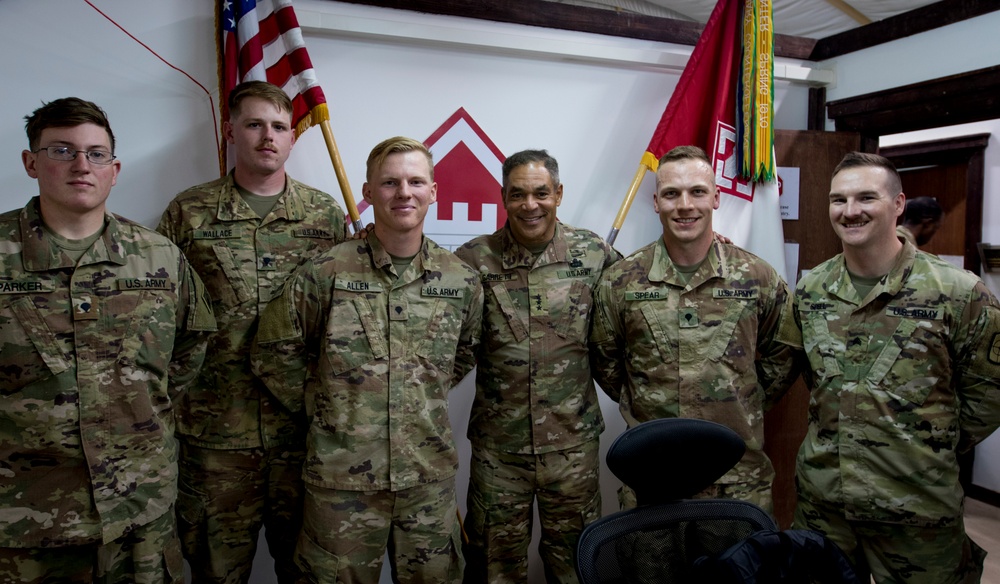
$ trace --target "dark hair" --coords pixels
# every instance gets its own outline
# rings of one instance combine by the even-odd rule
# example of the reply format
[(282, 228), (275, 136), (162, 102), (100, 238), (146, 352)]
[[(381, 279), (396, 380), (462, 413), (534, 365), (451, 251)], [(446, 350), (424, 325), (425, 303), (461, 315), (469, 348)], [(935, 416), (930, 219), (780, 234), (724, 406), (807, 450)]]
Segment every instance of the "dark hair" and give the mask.
[(30, 150), (35, 151), (39, 148), (39, 142), (43, 129), (54, 128), (74, 127), (88, 123), (92, 123), (105, 129), (109, 137), (112, 154), (115, 149), (115, 139), (106, 114), (101, 108), (94, 103), (75, 97), (59, 98), (44, 104), (26, 117), (25, 129), (29, 143)]
[(901, 179), (895, 166), (891, 161), (884, 157), (876, 154), (859, 152), (854, 151), (847, 154), (835, 168), (832, 176), (835, 176), (842, 171), (847, 169), (865, 167), (873, 167), (885, 169), (888, 175), (886, 186), (890, 192), (889, 195), (894, 196), (902, 192)]
[(661, 165), (671, 162), (690, 159), (700, 160), (705, 162), (711, 167), (712, 163), (705, 152), (699, 147), (691, 145), (685, 145), (683, 146), (678, 146), (670, 150), (659, 159), (658, 164)]
[(506, 191), (509, 175), (515, 168), (532, 163), (541, 163), (546, 169), (550, 175), (553, 186), (557, 187), (560, 183), (559, 178), (559, 171), (558, 164), (555, 158), (548, 154), (547, 150), (524, 150), (507, 157), (502, 166), (502, 186)]
[(943, 215), (943, 210), (935, 198), (924, 196), (907, 200), (906, 203), (903, 218), (903, 223), (913, 225), (918, 224), (926, 220), (936, 221), (940, 220)]
[(248, 98), (257, 98), (265, 100), (279, 109), (291, 115), (293, 111), (292, 101), (281, 87), (265, 81), (254, 80), (240, 83), (230, 91), (227, 103), (231, 118), (238, 117), (242, 102)]
[(432, 154), (423, 143), (411, 138), (397, 136), (382, 141), (372, 149), (367, 159), (366, 181), (371, 181), (374, 172), (379, 170), (389, 156), (396, 153), (419, 152), (426, 157), (430, 174), (429, 179), (433, 182), (434, 172), (434, 166)]

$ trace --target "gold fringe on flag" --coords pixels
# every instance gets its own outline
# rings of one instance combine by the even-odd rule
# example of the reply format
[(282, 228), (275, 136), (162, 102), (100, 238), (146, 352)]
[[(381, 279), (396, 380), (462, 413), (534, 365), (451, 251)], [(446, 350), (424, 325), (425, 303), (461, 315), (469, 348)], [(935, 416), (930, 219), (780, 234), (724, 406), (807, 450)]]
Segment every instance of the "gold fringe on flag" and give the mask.
[(309, 128), (320, 124), (325, 121), (329, 121), (330, 119), (327, 103), (324, 102), (313, 107), (298, 123), (295, 128), (296, 139)]
[(771, 16), (771, 0), (745, 0), (743, 19), (743, 45), (740, 114), (739, 118), (742, 122), (741, 133), (741, 174), (756, 181), (774, 179), (773, 138), (773, 30)]

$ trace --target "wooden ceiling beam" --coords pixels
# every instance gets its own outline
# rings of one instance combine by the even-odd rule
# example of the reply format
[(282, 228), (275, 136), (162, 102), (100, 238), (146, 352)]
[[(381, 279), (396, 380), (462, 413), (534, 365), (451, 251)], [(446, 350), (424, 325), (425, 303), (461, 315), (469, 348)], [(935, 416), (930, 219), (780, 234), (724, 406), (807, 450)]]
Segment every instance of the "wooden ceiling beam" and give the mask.
[(993, 0), (943, 0), (904, 13), (818, 40), (812, 53), (807, 59), (814, 61), (821, 61), (903, 38), (989, 13), (1000, 9), (1000, 2)]
[[(552, 2), (517, 0), (339, 0), (347, 3), (415, 11), (432, 14), (455, 16), (573, 31), (694, 46), (705, 26), (700, 23), (597, 8), (585, 7)], [(816, 39), (779, 34), (775, 36), (774, 56), (803, 60), (807, 60), (814, 49)]]
[(829, 102), (827, 106), (827, 117), (834, 120), (837, 131), (856, 131), (862, 134), (879, 136), (936, 127), (1000, 118), (1000, 65)]
[[(695, 22), (628, 13), (623, 11), (579, 6), (535, 0), (337, 0), (348, 3), (494, 21), (694, 46), (705, 25)], [(820, 61), (867, 48), (1000, 10), (1000, 0), (942, 0), (908, 12), (818, 40), (810, 38), (788, 35), (775, 35), (774, 56), (801, 60)]]

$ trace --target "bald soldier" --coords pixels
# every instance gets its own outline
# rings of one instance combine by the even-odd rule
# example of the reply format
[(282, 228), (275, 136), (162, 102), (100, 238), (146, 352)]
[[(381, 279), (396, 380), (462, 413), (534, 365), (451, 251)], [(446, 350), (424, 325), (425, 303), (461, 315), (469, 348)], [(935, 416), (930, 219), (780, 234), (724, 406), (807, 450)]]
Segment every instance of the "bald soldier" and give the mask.
[[(793, 346), (779, 340), (778, 330), (791, 325), (790, 298), (786, 284), (769, 264), (736, 246), (715, 241), (712, 226), (713, 211), (720, 206), (720, 194), (710, 162), (701, 148), (681, 145), (660, 158), (653, 203), (663, 228), (663, 236), (606, 270), (598, 287), (591, 343), (591, 358), (599, 384), (618, 403), (629, 428), (652, 419), (679, 417), (704, 419), (728, 426), (744, 439), (748, 448), (739, 464), (698, 496), (747, 500), (769, 511), (774, 470), (764, 451), (763, 413), (778, 400), (791, 382)], [(626, 489), (622, 501), (625, 507), (635, 506), (634, 495)]]
[(1000, 306), (979, 278), (913, 246), (896, 235), (895, 224), (906, 203), (898, 173), (892, 163), (879, 155), (850, 152), (834, 170), (829, 197), (829, 218), (844, 251), (813, 269), (798, 283), (794, 301), (794, 317), (808, 361), (805, 377), (810, 393), (808, 431), (799, 452), (797, 464), (798, 501), (794, 525), (824, 533), (851, 557), (861, 572), (869, 570), (877, 583), (940, 584), (979, 582), (985, 553), (966, 536), (963, 523), (963, 499), (957, 456), (986, 438), (1000, 425)]

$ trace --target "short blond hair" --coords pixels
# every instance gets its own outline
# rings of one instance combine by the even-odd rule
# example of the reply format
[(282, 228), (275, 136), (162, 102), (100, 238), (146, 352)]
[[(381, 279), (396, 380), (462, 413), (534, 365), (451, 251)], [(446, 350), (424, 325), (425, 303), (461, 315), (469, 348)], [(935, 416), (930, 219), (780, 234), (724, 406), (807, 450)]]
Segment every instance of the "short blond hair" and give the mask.
[(427, 159), (430, 174), (429, 178), (432, 182), (434, 178), (434, 166), (432, 154), (423, 143), (411, 138), (397, 136), (385, 140), (376, 145), (369, 154), (366, 165), (366, 180), (371, 181), (374, 173), (381, 168), (388, 156), (399, 153), (416, 152), (422, 153)]

